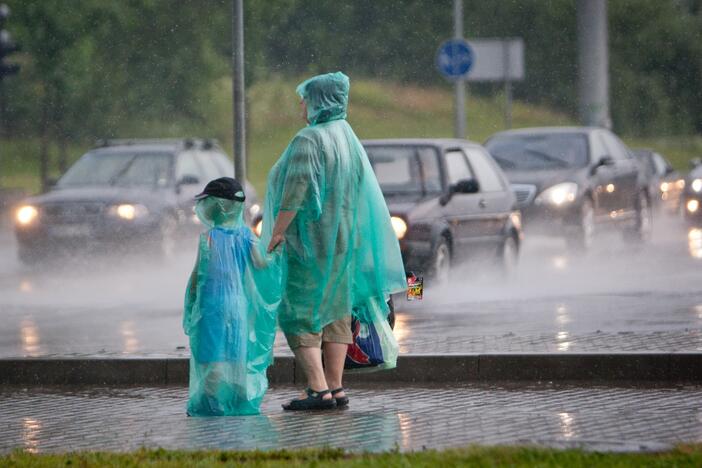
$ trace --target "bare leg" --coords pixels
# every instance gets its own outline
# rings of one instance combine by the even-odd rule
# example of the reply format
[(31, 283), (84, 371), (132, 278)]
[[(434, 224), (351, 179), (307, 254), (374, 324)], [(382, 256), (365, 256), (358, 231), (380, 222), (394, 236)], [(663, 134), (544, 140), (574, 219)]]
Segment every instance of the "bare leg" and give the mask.
[[(348, 346), (347, 344), (330, 342), (323, 342), (324, 370), (325, 378), (330, 390), (332, 390), (343, 387), (342, 380), (345, 361)], [(335, 395), (336, 398), (345, 396), (345, 392), (340, 392)]]
[[(315, 391), (319, 391), (328, 389), (322, 364), (321, 349), (313, 347), (297, 347), (294, 351), (296, 362), (300, 364), (307, 379), (308, 387)], [(331, 399), (331, 395), (327, 394), (322, 399)], [(308, 397), (304, 393), (303, 398)]]

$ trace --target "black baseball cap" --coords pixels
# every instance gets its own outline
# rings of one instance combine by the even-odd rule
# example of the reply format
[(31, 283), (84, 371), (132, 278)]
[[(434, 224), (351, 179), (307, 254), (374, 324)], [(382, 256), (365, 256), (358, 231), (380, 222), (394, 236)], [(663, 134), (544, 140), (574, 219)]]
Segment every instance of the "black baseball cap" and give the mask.
[(211, 181), (207, 184), (202, 192), (194, 197), (197, 200), (212, 196), (229, 200), (233, 200), (241, 202), (245, 201), (245, 195), (237, 195), (238, 192), (244, 193), (241, 183), (230, 177), (222, 177)]

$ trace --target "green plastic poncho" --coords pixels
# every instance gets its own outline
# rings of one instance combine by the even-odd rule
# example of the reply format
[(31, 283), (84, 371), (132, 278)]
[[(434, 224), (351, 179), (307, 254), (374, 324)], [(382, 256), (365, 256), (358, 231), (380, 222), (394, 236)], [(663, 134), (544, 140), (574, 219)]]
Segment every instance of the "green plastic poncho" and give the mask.
[(192, 416), (232, 415), (257, 414), (267, 386), (266, 369), (272, 363), (276, 326), (275, 310), (277, 306), (280, 275), (275, 259), (262, 254), (250, 228), (245, 225), (243, 218), (244, 203), (213, 197), (208, 197), (197, 202), (195, 213), (208, 230), (200, 235), (197, 261), (186, 291), (183, 327), (190, 340), (191, 351), (188, 414)]
[(397, 238), (392, 228), (388, 209), (364, 148), (346, 120), (349, 88), (349, 78), (338, 72), (313, 77), (299, 85), (297, 92), (306, 103), (309, 125), (298, 132), (272, 169), (268, 179), (262, 241), (268, 243), (275, 218), (280, 211), (296, 211), (296, 216), (286, 232), (282, 258), (282, 295), (278, 315), (280, 327), (287, 334), (319, 332), (325, 325), (352, 314), (354, 310), (375, 311), (385, 320), (389, 295), (406, 289), (405, 273)]

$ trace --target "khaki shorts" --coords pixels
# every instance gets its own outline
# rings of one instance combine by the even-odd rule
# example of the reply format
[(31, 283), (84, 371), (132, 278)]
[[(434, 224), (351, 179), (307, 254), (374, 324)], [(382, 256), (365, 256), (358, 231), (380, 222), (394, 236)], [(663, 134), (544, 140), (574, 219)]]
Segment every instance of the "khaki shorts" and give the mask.
[(323, 342), (330, 342), (344, 344), (353, 344), (353, 336), (351, 328), (351, 315), (331, 323), (324, 327), (320, 333), (308, 333), (297, 335), (293, 335), (285, 334), (289, 347), (293, 350), (300, 347), (315, 347), (320, 348)]

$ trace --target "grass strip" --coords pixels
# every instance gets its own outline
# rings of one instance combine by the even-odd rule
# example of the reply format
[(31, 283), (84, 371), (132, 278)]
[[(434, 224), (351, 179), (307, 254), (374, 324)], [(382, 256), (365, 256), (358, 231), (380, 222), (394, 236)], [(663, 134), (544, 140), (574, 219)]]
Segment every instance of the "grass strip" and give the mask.
[(336, 449), (318, 449), (263, 451), (191, 451), (156, 449), (145, 449), (124, 453), (96, 452), (80, 452), (61, 454), (35, 454), (22, 451), (16, 451), (0, 457), (0, 467), (46, 467), (69, 466), (92, 467), (128, 467), (235, 466), (278, 467), (365, 467), (372, 466), (395, 467), (455, 467), (462, 466), (495, 467), (507, 466), (514, 467), (530, 466), (547, 467), (683, 467), (702, 466), (702, 444), (689, 445), (680, 445), (669, 451), (653, 453), (607, 453), (522, 447), (484, 447), (478, 446), (440, 451), (430, 450), (410, 453), (352, 454)]

